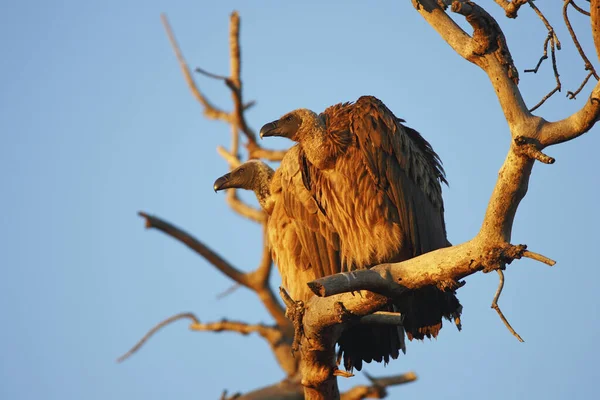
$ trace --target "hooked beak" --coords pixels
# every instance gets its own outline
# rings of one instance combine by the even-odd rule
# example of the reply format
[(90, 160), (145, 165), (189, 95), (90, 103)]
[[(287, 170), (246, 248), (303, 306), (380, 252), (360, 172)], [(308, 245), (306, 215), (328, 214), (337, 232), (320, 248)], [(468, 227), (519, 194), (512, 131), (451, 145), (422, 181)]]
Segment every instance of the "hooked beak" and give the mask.
[(281, 136), (281, 133), (278, 128), (279, 128), (279, 121), (277, 120), (272, 122), (271, 122), (264, 125), (260, 130), (260, 135), (261, 139), (265, 137)]
[(213, 188), (215, 192), (225, 189), (229, 188), (228, 184), (230, 180), (232, 174), (228, 173), (218, 178), (214, 183)]

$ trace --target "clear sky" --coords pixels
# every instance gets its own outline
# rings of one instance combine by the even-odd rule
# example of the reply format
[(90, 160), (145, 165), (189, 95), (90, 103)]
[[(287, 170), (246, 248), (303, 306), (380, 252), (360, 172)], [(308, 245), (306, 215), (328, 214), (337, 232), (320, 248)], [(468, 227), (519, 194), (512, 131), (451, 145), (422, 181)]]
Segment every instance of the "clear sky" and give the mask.
[[(230, 213), (222, 193), (214, 194), (211, 183), (228, 168), (215, 152), (216, 145), (229, 143), (228, 126), (205, 119), (185, 84), (160, 22), (160, 11), (167, 13), (189, 63), (217, 73), (228, 74), (228, 17), (237, 8), (242, 18), (243, 79), (246, 98), (259, 101), (247, 116), (254, 128), (300, 106), (320, 111), (329, 105), (372, 93), (429, 140), (443, 160), (451, 186), (444, 189), (449, 240), (458, 244), (476, 234), (510, 140), (506, 123), (485, 73), (455, 54), (406, 1), (138, 1), (3, 1), (0, 28), (0, 206), (1, 277), (0, 282), (0, 399), (133, 399), (218, 398), (222, 390), (245, 391), (275, 382), (283, 377), (265, 343), (256, 336), (188, 332), (186, 321), (173, 324), (156, 335), (137, 355), (120, 365), (114, 361), (157, 322), (177, 312), (192, 311), (204, 322), (227, 318), (269, 322), (269, 317), (252, 294), (243, 288), (222, 300), (216, 297), (232, 283), (181, 244), (156, 231), (145, 231), (138, 210), (158, 215), (191, 232), (244, 270), (256, 267), (260, 257), (260, 228)], [(501, 307), (526, 343), (518, 343), (489, 306), (497, 286), (497, 274), (471, 276), (458, 294), (464, 307), (462, 333), (447, 323), (437, 340), (408, 344), (408, 354), (386, 366), (368, 366), (371, 375), (392, 374), (415, 370), (420, 381), (392, 390), (393, 397), (465, 399), (545, 398), (590, 398), (597, 392), (600, 319), (597, 302), (599, 224), (598, 127), (580, 139), (546, 150), (558, 160), (553, 166), (536, 164), (528, 193), (517, 214), (512, 239), (559, 261), (554, 269), (525, 259), (509, 266)], [(544, 2), (548, 17), (556, 27), (564, 48), (558, 53), (564, 89), (538, 111), (550, 121), (565, 117), (581, 106), (590, 90), (577, 101), (566, 100), (566, 91), (576, 88), (586, 73), (561, 22), (559, 1), (553, 10)], [(493, 2), (486, 2), (504, 26), (519, 71), (536, 65), (546, 33), (544, 26), (525, 6), (517, 20), (507, 20)], [(537, 76), (521, 73), (521, 90), (531, 106), (555, 85), (548, 62)], [(222, 84), (199, 76), (198, 83), (217, 105), (230, 109), (230, 94)], [(588, 21), (573, 18), (584, 46), (592, 48)], [(360, 376), (340, 382), (343, 389), (366, 380)]]

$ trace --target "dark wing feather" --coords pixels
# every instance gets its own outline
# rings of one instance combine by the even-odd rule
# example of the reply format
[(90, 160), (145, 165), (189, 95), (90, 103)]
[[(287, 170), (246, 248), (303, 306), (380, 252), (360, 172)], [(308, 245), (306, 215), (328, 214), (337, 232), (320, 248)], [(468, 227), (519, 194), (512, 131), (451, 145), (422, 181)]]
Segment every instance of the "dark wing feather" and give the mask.
[(398, 211), (398, 222), (414, 256), (448, 245), (444, 223), (440, 181), (443, 176), (443, 170), (436, 155), (429, 144), (415, 131), (405, 128), (388, 108), (380, 101), (373, 97), (360, 97), (354, 106), (351, 121), (351, 129), (356, 138), (357, 144), (360, 149), (365, 167), (379, 189), (385, 192), (389, 200)]

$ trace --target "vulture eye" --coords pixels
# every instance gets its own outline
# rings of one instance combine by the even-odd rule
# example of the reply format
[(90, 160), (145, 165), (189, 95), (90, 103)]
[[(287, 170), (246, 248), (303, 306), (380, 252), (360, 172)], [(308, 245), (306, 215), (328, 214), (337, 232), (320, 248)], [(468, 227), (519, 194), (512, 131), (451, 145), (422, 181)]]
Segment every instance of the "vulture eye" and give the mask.
[(238, 171), (241, 173), (242, 173), (246, 170), (244, 168), (240, 168)]
[(287, 116), (286, 116), (284, 120), (286, 121), (284, 122), (290, 122), (292, 121), (292, 117), (293, 116), (289, 115)]

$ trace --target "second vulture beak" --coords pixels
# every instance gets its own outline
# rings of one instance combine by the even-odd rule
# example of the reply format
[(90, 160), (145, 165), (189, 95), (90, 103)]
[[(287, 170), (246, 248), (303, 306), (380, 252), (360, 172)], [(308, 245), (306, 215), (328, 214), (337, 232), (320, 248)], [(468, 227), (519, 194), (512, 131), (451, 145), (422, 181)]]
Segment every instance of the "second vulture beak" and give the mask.
[(279, 125), (279, 121), (274, 121), (263, 125), (263, 126), (260, 130), (260, 135), (261, 139), (264, 137), (278, 136), (281, 134), (278, 130)]
[(218, 178), (214, 183), (213, 188), (215, 192), (225, 189), (229, 188), (228, 183), (231, 177), (231, 176), (230, 172)]

